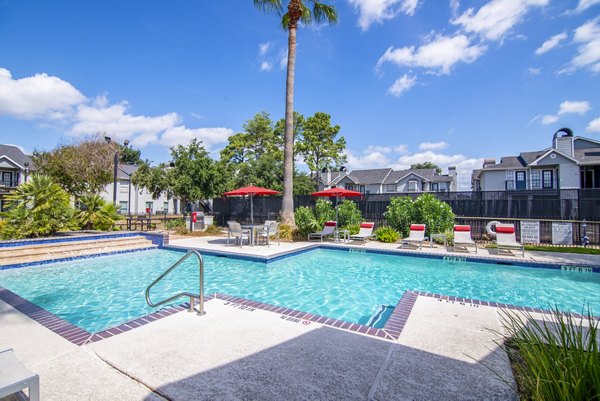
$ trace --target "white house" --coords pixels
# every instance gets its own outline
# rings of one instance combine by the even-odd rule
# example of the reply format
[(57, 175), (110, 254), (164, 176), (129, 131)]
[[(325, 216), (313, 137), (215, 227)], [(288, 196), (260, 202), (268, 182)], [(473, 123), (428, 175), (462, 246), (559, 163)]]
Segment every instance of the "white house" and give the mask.
[(350, 172), (341, 171), (339, 172), (324, 172), (320, 177), (320, 188), (323, 189), (335, 186), (357, 191), (367, 194), (382, 194), (412, 192), (443, 192), (456, 191), (456, 167), (449, 167), (447, 175), (439, 174), (433, 169), (409, 169), (396, 171), (390, 168), (378, 169), (354, 170)]
[(521, 153), (517, 156), (502, 157), (497, 164), (495, 159), (485, 159), (482, 169), (474, 170), (472, 176), (472, 189), (478, 191), (535, 190), (576, 189), (589, 188), (600, 188), (600, 142), (592, 139), (575, 136), (569, 128), (562, 128), (554, 134), (551, 147), (538, 151)]
[(0, 145), (0, 211), (5, 211), (5, 201), (4, 197), (15, 189), (20, 184), (24, 182), (29, 174), (30, 168), (32, 168), (32, 162), (29, 156), (23, 153), (18, 147), (10, 145)]
[[(181, 213), (180, 203), (178, 199), (169, 199), (163, 194), (157, 199), (152, 199), (152, 194), (144, 188), (139, 188), (131, 183), (131, 177), (137, 169), (136, 165), (118, 165), (116, 205), (120, 214), (126, 215), (130, 214), (137, 215), (147, 214), (148, 209), (151, 214), (176, 214)], [(109, 203), (113, 203), (113, 194), (114, 182), (104, 188), (100, 195)]]

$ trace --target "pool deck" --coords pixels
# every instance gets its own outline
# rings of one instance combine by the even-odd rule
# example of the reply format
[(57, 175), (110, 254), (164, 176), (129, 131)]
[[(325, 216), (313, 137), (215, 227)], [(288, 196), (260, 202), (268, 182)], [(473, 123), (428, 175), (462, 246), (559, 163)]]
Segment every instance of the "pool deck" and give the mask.
[[(289, 319), (278, 313), (216, 299), (206, 301), (206, 315), (201, 317), (182, 311), (106, 339), (76, 346), (0, 300), (0, 350), (13, 347), (17, 357), (28, 367), (40, 375), (41, 397), (45, 400), (243, 400), (515, 400), (517, 396), (510, 387), (512, 376), (505, 351), (498, 345), (502, 309), (469, 302), (418, 295), (397, 340), (383, 339), (302, 319)], [(266, 257), (312, 246), (309, 242), (242, 248), (226, 245), (222, 237), (171, 239), (171, 245), (199, 249), (208, 249)], [(599, 265), (600, 258), (587, 255), (545, 254), (526, 253), (526, 260)], [(366, 246), (393, 250), (399, 245), (371, 242)], [(415, 252), (447, 253), (440, 247)], [(480, 250), (479, 256), (498, 257), (487, 250)], [(448, 254), (458, 256), (465, 253)]]

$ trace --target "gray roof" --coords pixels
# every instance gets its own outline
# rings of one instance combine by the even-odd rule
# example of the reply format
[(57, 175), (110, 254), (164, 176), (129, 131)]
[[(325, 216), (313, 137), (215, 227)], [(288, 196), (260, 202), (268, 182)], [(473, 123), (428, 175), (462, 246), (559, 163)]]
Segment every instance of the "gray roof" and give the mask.
[(319, 175), (319, 180), (322, 184), (327, 185), (328, 185), (332, 182), (336, 181), (340, 178), (344, 177), (347, 173), (344, 171), (334, 171), (330, 172), (330, 181), (326, 181), (327, 173), (320, 172)]
[(29, 163), (31, 170), (33, 167), (32, 161), (30, 157), (22, 152), (18, 147), (11, 145), (0, 145), (0, 157), (5, 156), (9, 158), (13, 161), (18, 164), (22, 167), (24, 167), (25, 163)]
[(129, 180), (129, 178), (138, 168), (138, 166), (134, 165), (123, 164), (119, 164), (118, 175), (118, 179), (125, 180)]
[[(349, 178), (353, 180), (356, 184), (379, 184), (383, 182), (386, 177), (393, 170), (390, 168), (386, 168), (384, 169), (353, 170), (348, 174)], [(342, 174), (336, 182), (340, 179), (344, 177)]]
[(575, 159), (577, 160), (582, 164), (600, 164), (600, 147), (596, 148), (575, 149)]
[(442, 175), (436, 174), (435, 169), (404, 169), (406, 170), (393, 171), (389, 174), (384, 183), (385, 184), (391, 184), (395, 183), (410, 174), (414, 174), (418, 175), (422, 177), (426, 180), (432, 182), (450, 182), (454, 179), (448, 175)]

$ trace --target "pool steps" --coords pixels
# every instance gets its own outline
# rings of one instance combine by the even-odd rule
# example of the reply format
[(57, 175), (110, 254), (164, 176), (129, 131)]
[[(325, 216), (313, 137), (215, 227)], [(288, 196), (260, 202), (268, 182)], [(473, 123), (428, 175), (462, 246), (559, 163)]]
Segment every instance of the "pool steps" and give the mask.
[(152, 244), (152, 241), (143, 236), (129, 236), (112, 238), (52, 243), (35, 245), (8, 247), (0, 248), (0, 266), (13, 265), (17, 264), (60, 259), (78, 256), (83, 256), (141, 249), (156, 248), (157, 246)]

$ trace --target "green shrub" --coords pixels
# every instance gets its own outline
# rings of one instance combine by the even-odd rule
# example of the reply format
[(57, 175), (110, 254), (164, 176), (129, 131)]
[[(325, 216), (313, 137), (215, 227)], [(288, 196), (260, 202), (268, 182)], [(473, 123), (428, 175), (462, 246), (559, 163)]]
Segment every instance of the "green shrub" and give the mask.
[(298, 231), (299, 230), (292, 230), (292, 229), (289, 225), (285, 224), (279, 224), (278, 230), (279, 234), (279, 237), (281, 241), (291, 241), (293, 240), (295, 235)]
[(119, 220), (121, 217), (117, 212), (116, 206), (112, 203), (108, 203), (98, 195), (94, 194), (88, 194), (79, 198), (80, 204), (80, 210), (77, 211), (74, 216), (76, 221), (82, 229), (89, 230), (102, 230), (104, 231), (112, 229), (115, 221)]
[[(359, 226), (363, 221), (362, 214), (358, 208), (355, 202), (346, 199), (338, 205), (338, 226), (342, 229), (351, 231), (353, 235), (351, 227), (355, 226)], [(335, 218), (335, 211), (334, 213), (334, 220)], [(355, 231), (358, 233), (358, 230)]]
[(384, 218), (390, 226), (404, 237), (408, 235), (410, 224), (415, 223), (413, 216), (413, 200), (409, 197), (404, 196), (402, 197), (396, 197), (392, 198), (384, 214)]
[[(295, 213), (295, 220), (298, 231), (300, 235), (306, 236), (310, 233), (319, 231), (323, 225), (319, 223), (315, 217), (313, 210), (309, 207), (304, 206), (296, 209)], [(281, 235), (281, 227), (280, 229), (280, 237)], [(290, 234), (290, 240), (292, 239)]]
[(165, 225), (165, 229), (169, 230), (173, 230), (178, 227), (185, 227), (185, 220), (182, 218), (178, 218), (176, 219), (171, 219), (166, 221)]
[(375, 232), (378, 241), (386, 243), (393, 243), (397, 242), (400, 236), (398, 232), (394, 229), (393, 228), (388, 226), (384, 226), (377, 229)]
[(596, 400), (600, 399), (600, 353), (597, 335), (600, 322), (592, 316), (592, 312), (588, 309), (587, 315), (582, 318), (576, 317), (569, 313), (564, 313), (554, 308), (549, 321), (534, 320), (531, 315), (526, 314), (524, 320), (517, 313), (505, 312), (503, 321), (509, 339), (508, 348), (521, 398), (525, 400), (555, 401), (562, 400), (571, 401)]
[(220, 227), (214, 224), (212, 225), (206, 226), (206, 228), (204, 232), (206, 234), (221, 234), (221, 232), (222, 232)]
[(316, 202), (314, 209), (313, 215), (316, 220), (318, 224), (317, 231), (322, 229), (326, 221), (330, 221), (335, 220), (335, 210), (332, 203), (327, 199), (320, 198)]
[(6, 196), (8, 211), (1, 214), (4, 219), (1, 235), (5, 239), (17, 239), (31, 237), (49, 236), (59, 231), (69, 230), (75, 228), (76, 224), (73, 220), (73, 210), (70, 206), (70, 197), (59, 185), (55, 183), (47, 176), (34, 174), (28, 182), (20, 185), (13, 193)]
[(352, 225), (346, 226), (342, 229), (348, 230), (350, 235), (354, 235), (359, 233), (360, 229), (360, 224), (354, 224)]
[(443, 233), (454, 228), (455, 215), (449, 205), (439, 200), (433, 194), (423, 194), (413, 201), (410, 197), (397, 197), (392, 199), (384, 214), (384, 217), (389, 225), (400, 233), (404, 237), (408, 236), (409, 230), (411, 224), (426, 224), (426, 230), (428, 234), (433, 233)]

